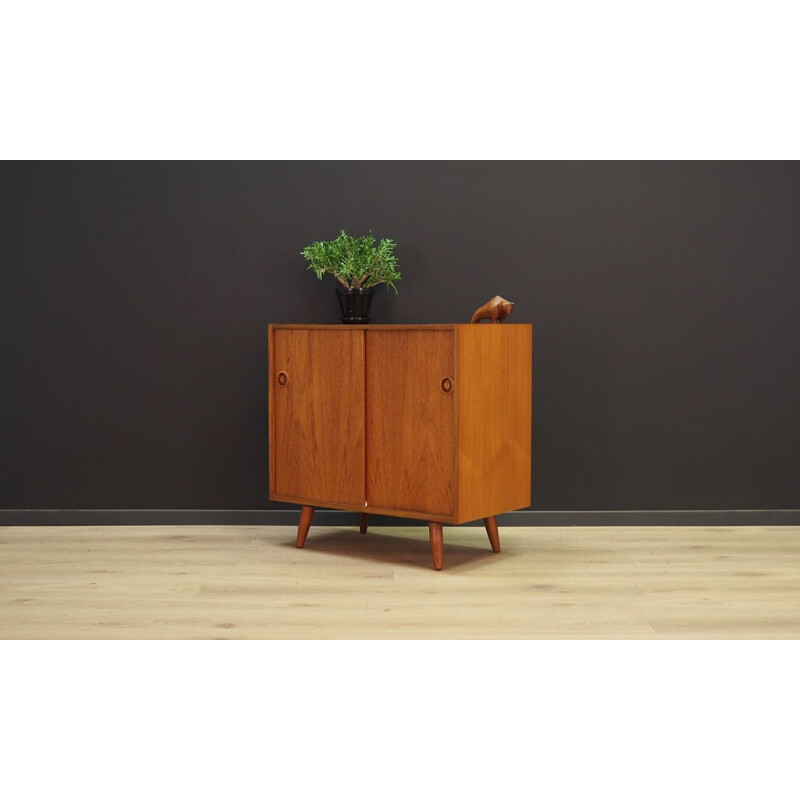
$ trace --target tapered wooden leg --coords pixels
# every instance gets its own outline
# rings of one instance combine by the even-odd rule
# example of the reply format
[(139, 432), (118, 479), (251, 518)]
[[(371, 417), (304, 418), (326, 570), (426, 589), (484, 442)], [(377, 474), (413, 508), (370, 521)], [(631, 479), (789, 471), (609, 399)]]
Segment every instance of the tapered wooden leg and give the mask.
[(367, 532), (369, 520), (369, 514), (365, 513), (360, 513), (359, 518), (359, 525), (360, 533), (364, 534)]
[(313, 507), (303, 506), (301, 512), (297, 536), (297, 547), (301, 548), (304, 546), (310, 527), (314, 511)]
[(500, 547), (499, 535), (496, 520), (494, 516), (484, 518), (484, 521), (486, 529), (492, 548), (494, 552), (500, 552), (501, 548)]
[(443, 566), (443, 531), (441, 523), (434, 522), (430, 522), (429, 527), (431, 550), (435, 570), (441, 570)]

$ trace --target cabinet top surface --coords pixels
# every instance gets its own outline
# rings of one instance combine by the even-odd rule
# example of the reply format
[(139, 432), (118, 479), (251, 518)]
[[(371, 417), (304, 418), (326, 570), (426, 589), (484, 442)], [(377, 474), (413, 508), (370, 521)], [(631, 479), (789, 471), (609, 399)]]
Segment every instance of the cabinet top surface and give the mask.
[[(360, 325), (350, 324), (286, 324), (270, 323), (269, 327), (273, 329), (326, 329), (359, 330), (452, 330), (458, 328), (477, 328), (481, 323), (454, 323), (432, 324), (364, 324)], [(502, 323), (503, 327), (518, 326), (532, 327), (530, 323), (507, 323)], [(493, 323), (485, 323), (482, 327), (494, 327)]]

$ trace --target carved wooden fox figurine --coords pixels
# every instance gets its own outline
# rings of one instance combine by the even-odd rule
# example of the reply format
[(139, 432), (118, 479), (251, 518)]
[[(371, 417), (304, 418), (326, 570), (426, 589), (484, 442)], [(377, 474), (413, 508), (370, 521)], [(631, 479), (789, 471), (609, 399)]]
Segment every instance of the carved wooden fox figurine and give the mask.
[(494, 323), (502, 323), (511, 313), (515, 304), (499, 296), (495, 296), (481, 307), (476, 310), (471, 319), (471, 323), (479, 322), (482, 319), (490, 319)]

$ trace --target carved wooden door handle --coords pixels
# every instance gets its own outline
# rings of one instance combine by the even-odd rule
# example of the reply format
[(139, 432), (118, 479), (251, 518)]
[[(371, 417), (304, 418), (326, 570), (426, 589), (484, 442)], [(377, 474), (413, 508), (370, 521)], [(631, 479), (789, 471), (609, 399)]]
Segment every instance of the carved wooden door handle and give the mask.
[(454, 383), (452, 377), (444, 377), (441, 381), (441, 387), (442, 391), (446, 394), (452, 394), (454, 387)]
[(284, 371), (280, 371), (277, 375), (277, 382), (280, 387), (285, 387), (288, 385), (289, 379), (288, 373)]

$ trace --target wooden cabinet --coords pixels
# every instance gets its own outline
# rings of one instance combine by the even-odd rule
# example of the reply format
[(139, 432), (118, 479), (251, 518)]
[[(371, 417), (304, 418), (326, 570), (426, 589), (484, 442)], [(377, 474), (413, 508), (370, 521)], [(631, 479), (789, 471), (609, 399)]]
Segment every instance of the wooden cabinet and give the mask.
[(366, 530), (368, 514), (375, 513), (428, 520), (434, 567), (442, 568), (442, 523), (456, 524), (483, 518), (493, 549), (500, 551), (495, 515), (530, 505), (531, 441), (531, 325), (510, 324), (362, 326), (269, 325), (270, 499), (303, 505), (297, 543), (304, 545), (315, 506), (360, 511), (362, 533)]

